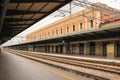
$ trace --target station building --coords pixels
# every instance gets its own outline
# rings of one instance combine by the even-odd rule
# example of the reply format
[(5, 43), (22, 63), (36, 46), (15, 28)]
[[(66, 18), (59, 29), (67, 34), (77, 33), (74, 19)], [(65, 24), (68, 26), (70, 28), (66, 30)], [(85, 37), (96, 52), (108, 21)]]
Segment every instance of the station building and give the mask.
[[(82, 10), (76, 13), (64, 18), (57, 21), (35, 31), (31, 33), (26, 36), (26, 43), (23, 43), (19, 45), (15, 45), (14, 48), (19, 49), (32, 51), (43, 52), (61, 54), (69, 54), (86, 55), (103, 56), (111, 58), (118, 57), (120, 57), (120, 16), (119, 16), (115, 14), (108, 13), (98, 10), (91, 9), (90, 7), (87, 8)], [(102, 7), (109, 8), (111, 7), (109, 7), (103, 4), (99, 3), (95, 4), (98, 5)], [(120, 12), (120, 11), (112, 8), (111, 9), (115, 10)]]

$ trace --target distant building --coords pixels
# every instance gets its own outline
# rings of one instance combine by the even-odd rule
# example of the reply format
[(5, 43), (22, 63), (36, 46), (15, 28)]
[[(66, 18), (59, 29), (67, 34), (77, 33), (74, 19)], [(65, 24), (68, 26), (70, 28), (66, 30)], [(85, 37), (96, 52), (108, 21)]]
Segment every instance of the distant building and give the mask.
[[(90, 8), (88, 8), (71, 15), (71, 17), (69, 16), (62, 19), (53, 23), (43, 27), (44, 28), (41, 28), (38, 30), (31, 33), (27, 35), (27, 42), (37, 40), (44, 39), (48, 38), (47, 39), (60, 36), (79, 32), (84, 32), (92, 30), (95, 30), (101, 28), (107, 27), (111, 27), (111, 26), (120, 24), (120, 17), (118, 16), (115, 15), (117, 14), (111, 15), (110, 14), (95, 10), (94, 11), (92, 15), (92, 9)], [(97, 4), (102, 6), (103, 6), (103, 5), (104, 4), (98, 3)], [(109, 7), (104, 5), (106, 7), (109, 8)]]
[[(26, 42), (31, 42), (31, 44), (28, 45), (28, 50), (38, 51), (45, 52), (57, 53), (72, 54), (90, 55), (105, 56), (112, 57), (116, 56), (120, 57), (120, 16), (118, 16), (115, 14), (109, 14), (110, 12), (107, 13), (99, 10), (95, 10), (90, 7), (83, 10), (62, 19), (46, 26), (42, 28), (27, 35), (26, 40)], [(95, 4), (98, 5), (107, 9), (111, 7), (109, 7), (100, 3)], [(120, 11), (112, 8), (115, 12), (116, 11), (120, 12)], [(32, 43), (33, 42), (33, 45)]]

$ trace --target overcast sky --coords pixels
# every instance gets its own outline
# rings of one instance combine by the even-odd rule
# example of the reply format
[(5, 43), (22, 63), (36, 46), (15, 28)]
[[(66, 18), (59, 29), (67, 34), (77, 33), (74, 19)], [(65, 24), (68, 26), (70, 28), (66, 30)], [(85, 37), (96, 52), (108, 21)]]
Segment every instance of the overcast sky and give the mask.
[[(53, 22), (62, 18), (63, 18), (65, 17), (61, 17), (57, 15), (59, 14), (60, 15), (60, 12), (56, 11), (55, 12), (45, 18), (40, 21), (39, 20), (36, 24), (32, 25), (32, 26), (21, 33), (17, 35), (15, 35), (17, 36), (13, 38), (7, 42), (2, 45), (4, 46), (9, 45), (13, 44), (11, 45), (18, 43), (20, 41), (25, 39), (26, 35), (27, 34), (38, 29), (39, 28), (44, 27), (44, 26), (49, 24)], [(120, 0), (87, 0), (94, 3), (99, 2), (103, 3), (111, 7), (116, 8), (120, 10)], [(72, 11), (72, 14), (76, 12), (81, 10), (82, 8), (83, 10), (83, 7), (79, 7), (74, 5), (71, 6), (75, 8), (72, 8), (71, 13)], [(61, 10), (69, 10), (69, 4), (65, 6), (60, 9)], [(63, 13), (67, 16), (71, 14), (68, 13)], [(61, 15), (62, 16), (62, 13)]]

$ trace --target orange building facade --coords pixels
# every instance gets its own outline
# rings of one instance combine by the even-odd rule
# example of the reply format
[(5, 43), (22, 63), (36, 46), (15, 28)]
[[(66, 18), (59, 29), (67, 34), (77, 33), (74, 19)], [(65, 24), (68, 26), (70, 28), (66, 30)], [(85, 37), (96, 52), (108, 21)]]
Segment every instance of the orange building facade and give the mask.
[[(83, 10), (62, 19), (53, 23), (43, 27), (38, 30), (31, 33), (26, 36), (26, 42), (30, 43), (28, 42), (38, 41), (38, 43), (34, 45), (34, 51), (47, 52), (52, 53), (71, 54), (91, 55), (102, 56), (106, 56), (112, 58), (110, 57), (120, 56), (120, 38), (118, 34), (119, 34), (120, 30), (120, 17), (115, 15), (116, 14), (110, 14), (103, 12), (91, 9), (92, 8), (87, 8)], [(46, 44), (46, 43), (41, 44), (39, 41), (43, 41), (45, 40), (52, 40), (52, 42)], [(55, 40), (59, 39), (62, 41), (54, 42), (54, 40)], [(33, 50), (33, 48), (29, 47), (28, 50)], [(115, 33), (115, 38), (114, 36)], [(108, 35), (110, 36), (107, 36)]]

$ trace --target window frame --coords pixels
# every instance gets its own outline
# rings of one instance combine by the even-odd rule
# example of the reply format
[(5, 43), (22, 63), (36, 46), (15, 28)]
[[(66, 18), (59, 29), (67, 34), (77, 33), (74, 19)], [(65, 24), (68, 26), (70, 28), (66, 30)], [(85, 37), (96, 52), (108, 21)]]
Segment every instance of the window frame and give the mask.
[(62, 35), (62, 30), (63, 30), (61, 27), (60, 32)]
[(74, 23), (72, 27), (73, 31), (73, 32), (77, 31), (75, 29), (75, 25)]
[(52, 32), (52, 36), (54, 36), (54, 29)]
[(58, 36), (58, 30), (56, 30), (56, 36)]
[(66, 31), (68, 34), (69, 32), (69, 26), (67, 26)]
[(84, 29), (83, 28), (83, 23), (81, 21), (79, 25), (80, 30)]
[(90, 21), (90, 27), (93, 28), (94, 26), (94, 20), (92, 18)]

